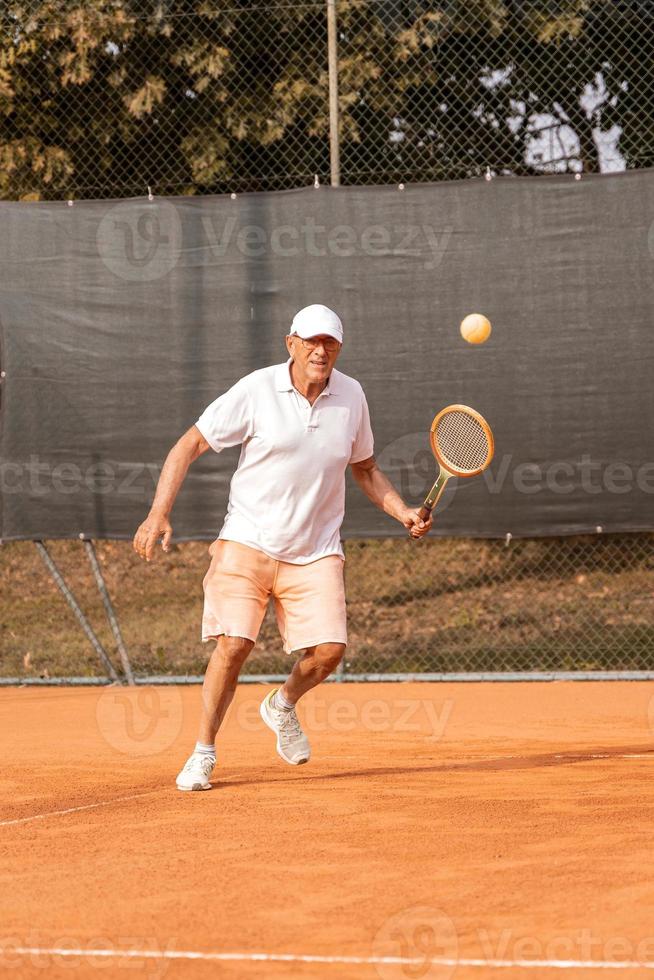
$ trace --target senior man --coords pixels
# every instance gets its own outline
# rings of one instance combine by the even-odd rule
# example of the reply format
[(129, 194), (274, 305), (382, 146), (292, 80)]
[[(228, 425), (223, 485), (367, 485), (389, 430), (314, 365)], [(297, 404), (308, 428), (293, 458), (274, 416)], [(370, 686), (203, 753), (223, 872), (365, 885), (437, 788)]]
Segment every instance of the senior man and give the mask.
[(347, 643), (341, 526), (344, 515), (346, 467), (350, 465), (357, 484), (374, 504), (404, 525), (411, 536), (418, 539), (432, 527), (404, 502), (376, 464), (367, 403), (359, 382), (334, 369), (343, 342), (343, 328), (337, 313), (318, 303), (298, 311), (286, 340), (288, 361), (252, 372), (211, 403), (167, 455), (150, 512), (135, 534), (133, 546), (139, 555), (151, 561), (158, 539), (168, 552), (172, 533), (170, 511), (191, 463), (210, 448), (217, 452), (241, 444), (240, 460), (231, 482), (228, 507), (222, 530), (210, 547), (211, 563), (203, 582), (204, 597), (202, 640), (217, 642), (205, 673), (198, 741), (176, 780), (179, 790), (207, 790), (216, 761), (215, 738), (234, 694), (240, 670), (255, 643), (270, 597), (273, 601), (286, 654), (301, 653), (283, 687), (270, 692), (260, 706), (261, 719), (276, 734), (278, 754), (291, 766), (309, 761), (310, 747), (294, 709), (299, 699), (337, 668)]

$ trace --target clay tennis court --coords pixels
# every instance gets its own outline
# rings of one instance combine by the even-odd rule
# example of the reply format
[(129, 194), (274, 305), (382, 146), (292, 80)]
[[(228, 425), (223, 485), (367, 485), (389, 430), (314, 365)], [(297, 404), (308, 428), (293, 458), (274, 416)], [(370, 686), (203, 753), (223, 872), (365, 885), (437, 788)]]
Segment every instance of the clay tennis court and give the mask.
[(175, 790), (174, 777), (194, 740), (198, 687), (0, 690), (0, 735), (4, 749), (0, 838), (2, 850), (2, 972), (23, 977), (180, 977), (451, 978), (541, 978), (651, 975), (654, 964), (654, 885), (651, 872), (654, 750), (651, 682), (324, 685), (304, 698), (299, 712), (315, 751), (310, 765), (292, 769), (276, 757), (273, 737), (256, 716), (264, 686), (240, 684), (219, 744), (219, 762), (212, 792), (183, 794)]

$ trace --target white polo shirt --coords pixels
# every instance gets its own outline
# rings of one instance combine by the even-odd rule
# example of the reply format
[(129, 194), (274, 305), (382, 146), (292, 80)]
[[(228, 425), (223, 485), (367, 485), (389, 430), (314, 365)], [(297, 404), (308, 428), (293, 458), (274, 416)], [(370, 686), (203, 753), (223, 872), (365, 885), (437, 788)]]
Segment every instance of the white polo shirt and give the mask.
[(334, 369), (325, 388), (312, 405), (292, 385), (289, 361), (250, 373), (209, 405), (195, 424), (215, 452), (241, 443), (240, 461), (231, 481), (228, 509), (219, 537), (254, 547), (276, 559), (303, 565), (333, 553), (344, 557), (340, 541), (340, 530), (344, 515), (346, 467), (373, 455), (373, 440), (366, 397), (359, 382)]

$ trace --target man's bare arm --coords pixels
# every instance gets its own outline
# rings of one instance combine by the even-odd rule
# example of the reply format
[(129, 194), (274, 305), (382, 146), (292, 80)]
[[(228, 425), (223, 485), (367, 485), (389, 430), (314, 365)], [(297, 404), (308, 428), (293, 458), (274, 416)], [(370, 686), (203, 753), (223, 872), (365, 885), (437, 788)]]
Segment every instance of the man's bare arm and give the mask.
[(426, 523), (419, 517), (418, 510), (407, 506), (392, 484), (379, 468), (374, 457), (370, 457), (365, 460), (351, 465), (353, 476), (361, 489), (371, 501), (380, 509), (403, 524), (412, 537), (418, 538), (427, 533), (432, 527), (432, 521), (431, 516)]
[(147, 518), (138, 528), (133, 541), (133, 549), (148, 561), (152, 559), (157, 541), (162, 537), (162, 549), (168, 552), (173, 529), (169, 519), (175, 500), (191, 464), (210, 447), (195, 424), (180, 438), (167, 455), (158, 482), (154, 500)]

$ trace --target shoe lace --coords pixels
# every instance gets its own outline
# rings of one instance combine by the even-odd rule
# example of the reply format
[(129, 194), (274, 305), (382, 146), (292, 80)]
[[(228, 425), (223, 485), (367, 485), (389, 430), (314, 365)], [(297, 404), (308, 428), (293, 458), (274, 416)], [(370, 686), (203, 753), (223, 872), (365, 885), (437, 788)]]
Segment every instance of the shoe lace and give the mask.
[(302, 737), (303, 733), (296, 713), (294, 709), (286, 712), (279, 712), (282, 716), (280, 723), (280, 728), (279, 732), (282, 743), (286, 745)]
[(197, 754), (191, 756), (184, 767), (184, 771), (190, 772), (199, 766), (204, 776), (210, 775), (215, 764), (215, 760), (214, 757), (204, 755), (199, 757)]

